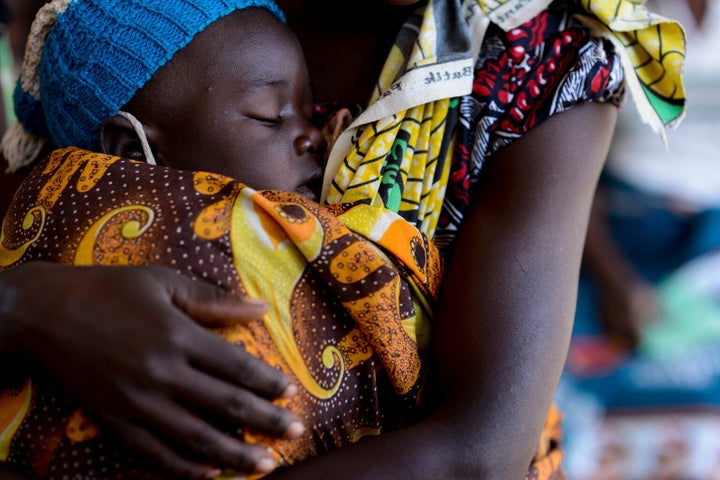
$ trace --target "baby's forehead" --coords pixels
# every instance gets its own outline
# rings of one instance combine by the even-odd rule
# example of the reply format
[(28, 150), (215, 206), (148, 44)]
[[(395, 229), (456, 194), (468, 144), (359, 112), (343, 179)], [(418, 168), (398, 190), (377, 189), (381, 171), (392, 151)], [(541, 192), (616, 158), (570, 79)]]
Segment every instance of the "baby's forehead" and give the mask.
[(287, 58), (296, 55), (295, 49), (289, 47), (297, 42), (295, 35), (290, 29), (273, 14), (262, 8), (253, 7), (236, 11), (212, 23), (203, 31), (197, 34), (184, 50), (191, 49), (190, 55), (202, 58), (212, 58), (221, 57), (217, 61), (224, 60), (228, 63), (232, 62), (234, 58), (239, 58), (255, 56), (264, 57), (265, 61), (273, 60), (269, 56), (276, 56), (280, 55)]
[(168, 63), (169, 67), (183, 71), (184, 75), (202, 73), (210, 75), (230, 69), (243, 69), (248, 76), (259, 75), (261, 73), (251, 69), (261, 67), (263, 63), (280, 61), (289, 62), (299, 55), (294, 45), (297, 41), (294, 35), (287, 26), (271, 13), (261, 8), (254, 7), (238, 10), (217, 20), (196, 35), (186, 46), (176, 53)]
[(261, 8), (247, 8), (232, 13), (210, 24), (206, 29), (199, 33), (164, 66), (159, 69), (135, 97), (139, 101), (155, 103), (157, 107), (171, 108), (180, 106), (188, 101), (188, 97), (212, 87), (217, 94), (221, 90), (232, 89), (235, 94), (254, 93), (266, 88), (280, 90), (292, 84), (292, 75), (300, 69), (306, 69), (302, 50), (295, 34), (271, 12)]
[(249, 43), (250, 42), (271, 37), (276, 37), (276, 40), (281, 41), (288, 36), (288, 33), (292, 34), (288, 26), (271, 12), (261, 7), (249, 7), (247, 8), (235, 10), (229, 14), (216, 20), (203, 30), (196, 35), (196, 38), (202, 36), (207, 36), (209, 32), (216, 32), (222, 38), (224, 34), (239, 30)]

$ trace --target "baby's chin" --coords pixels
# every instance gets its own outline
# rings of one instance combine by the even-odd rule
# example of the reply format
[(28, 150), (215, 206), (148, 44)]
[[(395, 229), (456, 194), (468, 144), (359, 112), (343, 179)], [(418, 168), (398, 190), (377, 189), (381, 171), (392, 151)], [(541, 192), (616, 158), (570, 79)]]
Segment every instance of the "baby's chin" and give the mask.
[(303, 185), (295, 189), (295, 193), (303, 196), (315, 202), (319, 202), (319, 192), (315, 189), (308, 185)]

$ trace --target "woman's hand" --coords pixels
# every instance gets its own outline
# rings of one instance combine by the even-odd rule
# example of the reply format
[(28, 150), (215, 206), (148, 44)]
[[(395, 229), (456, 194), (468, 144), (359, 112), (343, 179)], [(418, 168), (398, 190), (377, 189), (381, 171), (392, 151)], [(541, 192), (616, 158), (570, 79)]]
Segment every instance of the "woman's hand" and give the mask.
[(296, 389), (283, 374), (204, 328), (248, 322), (261, 317), (267, 307), (264, 302), (241, 298), (209, 285), (196, 282), (161, 267), (71, 267), (41, 263), (28, 263), (0, 275), (0, 352), (29, 360), (74, 396), (104, 424), (108, 425), (137, 452), (170, 473), (185, 477), (205, 477), (217, 472), (211, 467), (219, 466), (243, 472), (270, 471), (274, 465), (264, 448), (243, 443), (224, 434), (208, 419), (219, 418), (229, 425), (252, 427), (271, 435), (293, 437), (302, 433), (303, 427), (292, 414), (272, 404), (273, 399), (295, 395)]

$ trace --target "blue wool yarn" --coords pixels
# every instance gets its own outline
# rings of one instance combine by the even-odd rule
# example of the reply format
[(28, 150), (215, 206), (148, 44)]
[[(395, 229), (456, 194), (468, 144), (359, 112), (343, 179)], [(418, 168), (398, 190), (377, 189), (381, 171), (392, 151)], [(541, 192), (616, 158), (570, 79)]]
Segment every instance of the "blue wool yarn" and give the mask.
[(284, 22), (283, 13), (272, 0), (71, 0), (67, 8), (59, 14), (43, 48), (39, 66), (40, 100), (23, 90), (19, 81), (14, 94), (16, 115), (26, 131), (41, 137), (49, 137), (57, 147), (73, 146), (88, 149), (93, 147), (102, 121), (118, 112), (149, 79), (197, 34), (219, 19), (237, 10), (252, 7), (265, 7)]

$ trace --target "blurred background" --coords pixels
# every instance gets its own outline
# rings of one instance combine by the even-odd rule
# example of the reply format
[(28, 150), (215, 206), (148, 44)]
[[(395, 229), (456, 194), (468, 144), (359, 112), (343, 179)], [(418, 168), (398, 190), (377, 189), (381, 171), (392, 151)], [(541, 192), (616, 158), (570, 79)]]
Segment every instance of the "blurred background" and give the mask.
[(557, 399), (564, 411), (568, 478), (572, 480), (720, 480), (720, 0), (651, 0), (646, 3), (650, 10), (680, 21), (687, 35), (687, 59), (684, 74), (688, 112), (678, 128), (667, 132), (667, 146), (641, 122), (630, 98), (623, 108), (593, 208), (587, 239), (571, 348)]

